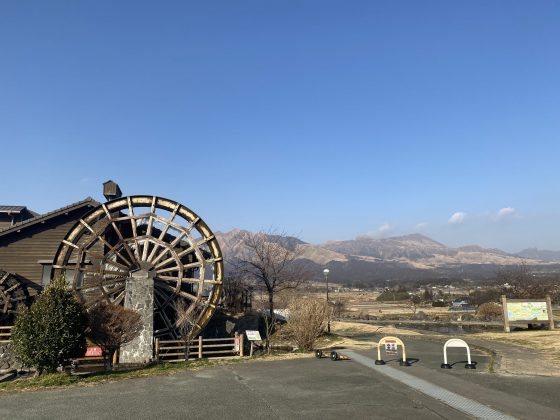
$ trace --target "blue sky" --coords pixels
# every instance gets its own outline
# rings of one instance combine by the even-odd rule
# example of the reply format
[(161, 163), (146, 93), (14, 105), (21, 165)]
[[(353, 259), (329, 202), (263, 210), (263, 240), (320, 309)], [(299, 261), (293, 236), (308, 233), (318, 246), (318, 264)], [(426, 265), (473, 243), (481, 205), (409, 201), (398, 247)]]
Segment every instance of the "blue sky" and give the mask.
[(2, 155), (0, 194), (1, 204), (24, 204), (39, 212), (48, 211), (91, 195), (101, 200), (101, 182), (114, 178), (126, 194), (148, 193), (173, 198), (196, 210), (214, 230), (280, 228), (315, 243), (330, 239), (347, 239), (366, 234), (382, 237), (419, 231), (452, 246), (474, 243), (514, 251), (531, 246), (560, 250), (560, 48), (560, 3), (556, 1), (259, 1), (193, 2), (25, 1), (0, 3), (0, 135)]

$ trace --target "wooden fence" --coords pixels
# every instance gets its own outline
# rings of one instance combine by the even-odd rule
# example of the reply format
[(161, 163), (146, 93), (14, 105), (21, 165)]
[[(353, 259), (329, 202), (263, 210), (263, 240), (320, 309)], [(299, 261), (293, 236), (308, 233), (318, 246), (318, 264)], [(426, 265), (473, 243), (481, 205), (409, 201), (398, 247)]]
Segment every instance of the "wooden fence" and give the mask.
[[(199, 337), (191, 342), (189, 348), (189, 359), (198, 359), (211, 357), (244, 356), (244, 334), (235, 337), (223, 338), (206, 338)], [(181, 340), (161, 340), (156, 337), (154, 347), (155, 359), (159, 362), (172, 363), (186, 361), (186, 349), (185, 342)], [(78, 359), (78, 370), (102, 370), (104, 367), (103, 357), (83, 357)], [(10, 343), (12, 326), (0, 326), (0, 344)], [(118, 361), (114, 359), (114, 364)]]
[(11, 337), (11, 331), (13, 327), (14, 326), (0, 326), (0, 344), (6, 344), (10, 341)]
[[(199, 337), (191, 342), (189, 348), (189, 359), (198, 359), (210, 357), (239, 356), (244, 356), (243, 347), (243, 335), (227, 338), (210, 338), (206, 339)], [(186, 355), (186, 345), (184, 341), (180, 340), (163, 340), (155, 339), (155, 357), (159, 362), (172, 363), (179, 362), (187, 360)]]

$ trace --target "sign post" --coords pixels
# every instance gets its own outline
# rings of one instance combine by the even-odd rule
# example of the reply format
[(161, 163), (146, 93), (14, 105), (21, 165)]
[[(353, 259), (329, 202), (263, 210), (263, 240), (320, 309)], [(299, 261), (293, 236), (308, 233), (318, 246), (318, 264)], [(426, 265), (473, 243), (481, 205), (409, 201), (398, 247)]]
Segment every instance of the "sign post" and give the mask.
[(444, 345), (443, 349), (444, 357), (444, 363), (440, 365), (442, 369), (451, 369), (452, 365), (448, 363), (447, 352), (447, 348), (451, 347), (456, 348), (466, 348), (467, 354), (467, 364), (465, 364), (465, 369), (476, 369), (476, 363), (473, 363), (471, 359), (470, 349), (468, 345), (464, 340), (460, 339), (453, 338), (448, 340)]
[(377, 360), (375, 360), (375, 365), (385, 365), (386, 363), (381, 357), (381, 347), (384, 346), (386, 355), (398, 355), (398, 346), (400, 346), (402, 350), (402, 359), (398, 362), (402, 366), (411, 366), (410, 362), (406, 359), (406, 351), (404, 343), (397, 337), (386, 336), (380, 339), (377, 346)]
[(246, 330), (245, 333), (247, 337), (250, 342), (250, 355), (248, 356), (252, 357), (253, 353), (253, 342), (258, 341), (262, 341), (260, 334), (258, 330)]

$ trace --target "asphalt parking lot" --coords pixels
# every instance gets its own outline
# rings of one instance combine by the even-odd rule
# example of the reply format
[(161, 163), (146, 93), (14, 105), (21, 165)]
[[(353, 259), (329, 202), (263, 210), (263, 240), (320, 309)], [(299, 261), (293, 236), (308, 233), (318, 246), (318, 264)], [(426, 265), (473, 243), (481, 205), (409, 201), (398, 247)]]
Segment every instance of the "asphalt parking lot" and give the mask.
[[(444, 403), (426, 395), (372, 368), (375, 356), (371, 351), (361, 353), (372, 360), (370, 368), (352, 360), (333, 362), (328, 359), (307, 358), (282, 361), (261, 361), (217, 367), (165, 376), (126, 380), (86, 387), (74, 387), (54, 390), (8, 394), (0, 396), (0, 418), (13, 419), (57, 418), (64, 419), (155, 418), (167, 419), (186, 418), (203, 419), (271, 418), (275, 419), (396, 418), (430, 419), (437, 418), (458, 419), (470, 417)], [(487, 373), (483, 367), (488, 360), (484, 353), (475, 352), (474, 357), (479, 363), (477, 371), (469, 371), (459, 364), (452, 370), (440, 369), (441, 347), (438, 343), (415, 341), (409, 344), (409, 357), (420, 359), (410, 367), (401, 367), (394, 361), (388, 365), (517, 418), (556, 418), (560, 404), (556, 396), (560, 381), (556, 378), (511, 377)]]

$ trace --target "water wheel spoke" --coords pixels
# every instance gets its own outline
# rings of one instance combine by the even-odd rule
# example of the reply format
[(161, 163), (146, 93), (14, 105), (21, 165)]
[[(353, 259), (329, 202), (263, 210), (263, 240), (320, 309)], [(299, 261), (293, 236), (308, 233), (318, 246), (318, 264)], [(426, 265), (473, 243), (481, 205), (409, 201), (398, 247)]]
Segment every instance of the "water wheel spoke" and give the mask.
[(121, 291), (115, 296), (113, 300), (113, 304), (118, 305), (120, 305), (123, 301), (125, 297), (126, 291), (124, 287), (123, 287)]
[[(154, 288), (154, 299), (159, 310), (164, 311), (162, 310), (168, 306), (172, 296), (172, 294), (166, 294), (161, 290), (157, 288)], [(163, 299), (163, 303), (160, 299), (159, 298)]]
[(195, 300), (196, 302), (199, 298), (198, 297), (184, 291), (180, 290), (179, 289), (178, 294), (194, 302)]
[(107, 220), (110, 221), (112, 227), (114, 231), (117, 235), (119, 239), (120, 243), (122, 243), (127, 253), (131, 260), (131, 261), (135, 261), (135, 257), (132, 251), (126, 242), (122, 234), (122, 233), (116, 224), (105, 204), (102, 204), (102, 208), (103, 208), (106, 214)]
[(162, 304), (159, 300), (156, 295), (154, 295), (154, 299), (155, 299), (157, 304), (158, 304), (159, 309), (158, 313), (160, 317), (163, 321), (168, 331), (173, 332), (175, 329), (172, 322), (167, 315), (164, 309), (167, 305)]
[(4, 291), (4, 292), (7, 296), (12, 290), (14, 290), (20, 286), (19, 283), (17, 283), (13, 285), (5, 290)]
[(158, 274), (172, 272), (176, 271), (178, 272), (184, 269), (178, 265), (175, 265), (175, 266), (167, 268), (156, 270), (157, 275)]
[[(148, 218), (148, 222), (145, 236), (149, 237), (152, 235), (152, 231), (154, 222), (155, 211), (156, 197), (153, 197), (152, 202), (150, 209), (150, 213)], [(142, 261), (147, 261), (148, 252), (149, 246), (150, 241), (144, 241), (144, 245), (142, 255)]]
[(8, 279), (9, 275), (9, 273), (5, 273), (0, 280), (0, 285), (1, 285)]
[(137, 233), (137, 226), (136, 222), (135, 215), (130, 197), (127, 197), (127, 204), (129, 212), (129, 216), (131, 224), (133, 240), (135, 244), (134, 252), (136, 256), (137, 262), (141, 259), (139, 251), (139, 245), (136, 238), (137, 238), (138, 234)]
[[(180, 259), (182, 257), (194, 251), (194, 247), (190, 247), (177, 253), (176, 252), (176, 257)], [(175, 258), (171, 257), (166, 260), (160, 263), (155, 266), (156, 270), (159, 268), (163, 267), (171, 262), (175, 260)]]
[[(158, 238), (158, 241), (163, 242), (164, 238), (168, 231), (173, 221), (176, 216), (177, 212), (181, 205), (177, 203), (169, 219), (165, 220), (165, 226), (162, 230)], [(157, 251), (160, 247), (161, 245), (158, 243), (156, 243), (153, 249), (147, 259), (150, 263), (152, 261)]]
[(150, 260), (151, 264), (156, 265), (166, 254), (169, 250), (167, 248), (163, 248), (161, 252), (158, 254), (156, 258), (153, 258)]
[[(154, 282), (154, 287), (155, 289), (159, 288), (159, 289), (175, 293), (178, 291), (180, 283), (178, 283), (178, 285), (174, 287), (167, 283), (163, 282), (156, 282), (158, 281)], [(178, 281), (178, 279), (175, 279), (175, 281)]]
[(75, 290), (79, 291), (86, 290), (90, 290), (95, 289), (99, 287), (115, 285), (116, 284), (126, 282), (128, 277), (120, 277), (116, 278), (106, 279), (101, 279), (94, 282), (89, 282), (85, 283), (80, 286), (75, 286)]
[(192, 268), (196, 268), (201, 267), (203, 266), (204, 262), (200, 261), (197, 261), (192, 263), (186, 264), (183, 267), (184, 271), (185, 270)]
[(167, 282), (178, 282), (180, 281), (180, 277), (178, 276), (160, 275), (159, 274), (156, 278), (156, 280), (159, 280)]
[(110, 258), (113, 256), (108, 256), (107, 254), (103, 254), (96, 251), (86, 250), (86, 255), (90, 256), (94, 259), (96, 259), (100, 261), (104, 264), (109, 264), (117, 268), (119, 268), (126, 272), (130, 271), (129, 270), (129, 267), (116, 261)]
[(131, 261), (130, 261), (121, 254), (116, 250), (116, 246), (111, 245), (110, 243), (97, 232), (86, 222), (82, 219), (78, 221), (88, 230), (102, 243), (108, 248), (109, 248), (109, 251), (119, 256), (122, 260), (126, 262), (127, 264), (132, 265)]

